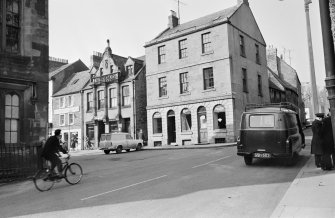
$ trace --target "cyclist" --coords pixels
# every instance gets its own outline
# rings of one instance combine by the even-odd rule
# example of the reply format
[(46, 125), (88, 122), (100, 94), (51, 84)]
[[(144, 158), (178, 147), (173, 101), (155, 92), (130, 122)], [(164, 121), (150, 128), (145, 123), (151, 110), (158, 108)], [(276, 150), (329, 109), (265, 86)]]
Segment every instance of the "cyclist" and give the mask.
[(44, 148), (42, 152), (42, 157), (43, 157), (51, 162), (51, 172), (54, 173), (54, 169), (57, 165), (58, 173), (59, 174), (55, 176), (61, 178), (63, 177), (62, 172), (62, 163), (61, 161), (59, 152), (61, 151), (62, 153), (67, 154), (67, 152), (60, 144), (61, 135), (61, 131), (60, 129), (56, 129), (53, 136), (49, 137), (45, 144)]

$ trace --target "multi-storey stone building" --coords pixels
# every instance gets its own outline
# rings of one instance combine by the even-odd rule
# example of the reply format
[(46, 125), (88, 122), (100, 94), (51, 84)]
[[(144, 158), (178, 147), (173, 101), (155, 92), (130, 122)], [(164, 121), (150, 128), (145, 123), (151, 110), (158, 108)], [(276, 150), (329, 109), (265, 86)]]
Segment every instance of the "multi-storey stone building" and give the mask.
[(43, 1), (37, 0), (26, 1), (20, 0), (2, 0), (0, 3), (0, 146), (5, 146), (27, 144), (31, 145), (36, 143), (47, 137), (48, 109), (48, 60), (49, 56), (48, 45), (49, 36), (48, 25), (48, 0)]
[(282, 58), (278, 57), (277, 53), (277, 49), (273, 47), (269, 47), (267, 50), (267, 58), (268, 70), (270, 82), (270, 99), (271, 103), (285, 102), (289, 102), (295, 105), (299, 110), (299, 115), (302, 123), (305, 119), (305, 107), (304, 102), (302, 98), (301, 85), (298, 75), (295, 69), (291, 66)]
[(72, 143), (75, 138), (77, 142), (75, 144), (76, 149), (82, 149), (84, 145), (84, 115), (84, 102), (83, 97), (84, 95), (82, 90), (86, 86), (90, 79), (90, 70), (84, 70), (86, 71), (76, 72), (72, 73), (70, 77), (65, 81), (61, 89), (53, 95), (52, 111), (53, 111), (52, 117), (53, 129), (61, 129), (63, 135), (62, 139), (69, 148)]
[(90, 72), (91, 79), (83, 90), (83, 100), (84, 104), (83, 109), (85, 136), (88, 136), (97, 146), (101, 133), (106, 133), (119, 131), (124, 132), (129, 132), (135, 138), (142, 138), (146, 139), (147, 135), (146, 126), (146, 78), (146, 69), (144, 60), (130, 57), (124, 57), (113, 54), (108, 41), (108, 45), (103, 54), (97, 52), (91, 57), (92, 61), (92, 68)]
[(240, 117), (247, 103), (269, 103), (269, 95), (268, 77), (266, 63), (266, 45), (247, 1), (245, 0), (232, 7), (180, 25), (174, 11), (169, 18), (169, 26), (154, 39), (145, 44), (147, 75), (147, 85), (151, 90), (147, 92), (148, 146), (162, 146), (174, 144), (183, 145), (187, 144), (232, 142), (236, 140), (239, 128)]
[[(74, 62), (70, 63), (66, 60), (53, 58), (49, 58), (49, 114), (49, 125), (48, 132), (49, 130), (49, 135), (52, 135), (55, 129), (53, 121), (53, 114), (54, 116), (53, 110), (55, 109), (53, 106), (53, 101), (52, 96), (59, 91), (67, 86), (69, 81), (68, 80), (72, 78), (77, 72), (88, 70), (88, 68), (80, 59)], [(63, 139), (68, 138), (67, 135), (72, 135), (69, 133), (62, 132), (65, 134)]]

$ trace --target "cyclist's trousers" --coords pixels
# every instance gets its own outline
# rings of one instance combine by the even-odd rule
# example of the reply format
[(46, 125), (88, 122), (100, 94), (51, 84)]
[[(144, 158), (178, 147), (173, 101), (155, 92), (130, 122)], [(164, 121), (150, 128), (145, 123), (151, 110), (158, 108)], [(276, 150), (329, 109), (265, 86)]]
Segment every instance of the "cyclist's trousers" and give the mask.
[(62, 169), (62, 163), (60, 158), (55, 154), (50, 154), (46, 156), (45, 155), (45, 159), (50, 161), (51, 163), (51, 170), (55, 170), (54, 169), (57, 165), (58, 172), (61, 173)]

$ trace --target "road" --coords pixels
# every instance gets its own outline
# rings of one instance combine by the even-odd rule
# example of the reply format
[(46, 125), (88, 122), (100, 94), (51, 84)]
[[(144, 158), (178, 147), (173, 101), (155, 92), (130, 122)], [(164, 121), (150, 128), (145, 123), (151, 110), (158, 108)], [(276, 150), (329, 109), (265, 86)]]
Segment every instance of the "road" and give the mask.
[[(243, 158), (236, 155), (236, 147), (226, 147), (202, 149), (164, 150), (147, 150), (138, 152), (134, 151), (120, 154), (97, 154), (74, 157), (70, 160), (80, 163), (84, 170), (84, 177), (80, 184), (72, 186), (63, 181), (57, 184), (48, 192), (38, 192), (31, 181), (15, 184), (0, 187), (0, 197), (1, 217), (21, 216), (30, 217), (168, 217), (269, 217), (300, 170), (309, 158), (310, 147), (308, 146), (300, 154), (294, 166), (286, 166), (275, 160), (256, 160), (252, 166), (245, 166)], [(311, 130), (307, 130), (307, 136)]]

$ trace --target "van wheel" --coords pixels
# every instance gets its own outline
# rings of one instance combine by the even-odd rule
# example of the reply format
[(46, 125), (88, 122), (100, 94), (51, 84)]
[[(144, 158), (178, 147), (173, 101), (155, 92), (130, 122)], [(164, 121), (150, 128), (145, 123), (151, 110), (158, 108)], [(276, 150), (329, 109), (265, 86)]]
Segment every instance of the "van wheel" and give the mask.
[(252, 163), (253, 157), (248, 155), (249, 156), (244, 156), (244, 160), (246, 165), (252, 165)]
[(116, 152), (117, 154), (122, 153), (122, 147), (123, 146), (119, 145), (116, 150)]
[(110, 152), (110, 150), (104, 150), (105, 155), (106, 154), (109, 154)]
[(130, 149), (126, 149), (127, 152), (130, 152)]

